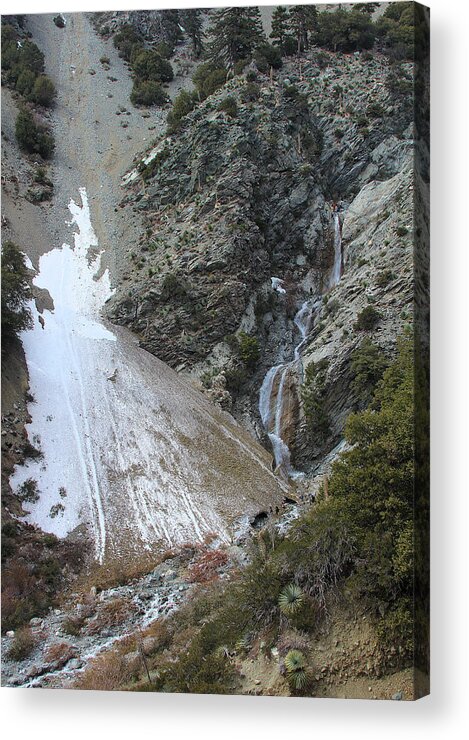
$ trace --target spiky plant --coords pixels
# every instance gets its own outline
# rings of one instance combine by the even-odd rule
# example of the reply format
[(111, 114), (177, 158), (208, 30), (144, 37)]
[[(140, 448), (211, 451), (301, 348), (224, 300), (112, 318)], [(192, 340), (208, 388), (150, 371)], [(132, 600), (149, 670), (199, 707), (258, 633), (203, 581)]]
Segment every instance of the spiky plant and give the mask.
[(304, 595), (300, 587), (295, 584), (289, 584), (280, 594), (278, 602), (280, 610), (285, 616), (290, 617), (297, 613), (303, 602)]
[(235, 646), (236, 652), (242, 653), (250, 650), (252, 643), (252, 636), (248, 633), (238, 639)]
[(300, 650), (291, 650), (285, 657), (284, 662), (288, 677), (289, 682), (292, 687), (297, 690), (301, 690), (305, 688), (308, 682), (307, 664), (305, 655)]

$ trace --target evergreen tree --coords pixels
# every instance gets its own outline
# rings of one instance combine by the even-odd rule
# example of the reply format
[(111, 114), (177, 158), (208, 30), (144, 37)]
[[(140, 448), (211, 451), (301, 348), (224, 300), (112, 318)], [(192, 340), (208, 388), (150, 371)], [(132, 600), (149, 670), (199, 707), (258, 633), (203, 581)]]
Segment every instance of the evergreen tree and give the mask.
[(266, 42), (261, 23), (260, 12), (257, 7), (235, 8), (222, 8), (214, 12), (213, 22), (209, 30), (211, 40), (208, 46), (208, 55), (211, 60), (223, 64), (231, 70), (237, 61), (248, 58), (257, 47)]
[(279, 47), (282, 55), (291, 53), (294, 45), (294, 39), (290, 32), (289, 15), (287, 8), (284, 6), (277, 6), (272, 17), (272, 30), (270, 36), (274, 45)]
[(163, 10), (159, 12), (160, 21), (160, 25), (162, 32), (163, 39), (173, 48), (177, 42), (182, 39), (182, 33), (180, 25), (179, 11), (177, 10)]
[(31, 297), (31, 289), (27, 279), (27, 270), (24, 256), (12, 241), (6, 241), (2, 246), (1, 283), (1, 325), (4, 344), (11, 340), (17, 333), (31, 326), (31, 313), (25, 304)]
[(369, 16), (373, 15), (374, 11), (380, 6), (380, 2), (368, 2), (364, 3), (356, 3), (354, 6), (354, 10), (359, 11)]
[(290, 25), (297, 42), (297, 49), (298, 53), (308, 49), (308, 30), (311, 24), (310, 21), (309, 7), (300, 5), (291, 7), (289, 16), (290, 20)]
[(184, 28), (192, 43), (194, 56), (199, 57), (203, 49), (203, 38), (204, 34), (202, 28), (201, 10), (197, 9), (187, 9), (185, 10), (181, 10), (181, 21)]

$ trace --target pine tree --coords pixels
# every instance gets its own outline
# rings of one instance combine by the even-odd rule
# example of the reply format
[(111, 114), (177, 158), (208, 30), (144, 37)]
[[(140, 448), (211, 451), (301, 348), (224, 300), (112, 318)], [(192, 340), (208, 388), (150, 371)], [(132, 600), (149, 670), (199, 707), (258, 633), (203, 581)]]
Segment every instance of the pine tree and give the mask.
[(222, 8), (215, 11), (209, 33), (211, 40), (208, 46), (208, 55), (211, 60), (223, 64), (231, 70), (237, 61), (248, 58), (257, 47), (266, 42), (261, 23), (260, 12), (257, 7), (235, 8)]
[(292, 46), (293, 37), (291, 35), (289, 31), (289, 12), (285, 6), (277, 6), (272, 17), (272, 30), (270, 36), (274, 45), (279, 47), (282, 55), (286, 54)]
[(199, 57), (203, 49), (203, 38), (201, 10), (197, 9), (180, 10), (182, 24), (192, 43), (194, 56)]
[(15, 244), (8, 240), (2, 245), (1, 284), (1, 324), (4, 346), (18, 333), (27, 328), (31, 327), (32, 323), (30, 311), (26, 304), (31, 298), (31, 290), (28, 280), (28, 273), (24, 256)]
[(317, 17), (317, 10), (315, 5), (307, 6), (298, 6), (300, 5), (291, 7), (289, 16), (290, 20), (290, 26), (294, 34), (297, 41), (297, 49), (298, 53), (308, 49), (309, 41), (309, 32), (315, 30)]

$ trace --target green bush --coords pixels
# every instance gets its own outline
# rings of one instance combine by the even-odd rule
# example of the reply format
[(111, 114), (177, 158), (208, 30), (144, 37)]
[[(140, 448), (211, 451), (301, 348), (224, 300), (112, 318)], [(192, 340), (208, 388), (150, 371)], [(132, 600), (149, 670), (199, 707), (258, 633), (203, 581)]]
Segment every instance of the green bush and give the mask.
[(369, 401), (376, 385), (381, 378), (388, 364), (386, 359), (380, 347), (374, 344), (369, 338), (365, 338), (357, 348), (353, 352), (351, 356), (351, 368), (353, 376), (353, 380), (351, 384), (351, 388), (355, 395), (362, 401)]
[(265, 74), (269, 74), (271, 66), (274, 69), (280, 69), (282, 65), (282, 58), (280, 49), (277, 47), (267, 43), (262, 45), (257, 48), (254, 54), (254, 60), (259, 71)]
[(358, 595), (371, 598), (377, 615), (384, 613), (385, 619), (398, 618), (400, 627), (389, 640), (396, 638), (408, 654), (412, 642), (414, 570), (414, 353), (411, 334), (399, 338), (397, 358), (384, 373), (375, 393), (372, 408), (350, 416), (346, 425), (346, 439), (352, 447), (334, 463), (329, 483), (330, 500), (335, 502), (335, 515), (347, 528), (356, 549), (356, 559), (351, 584)]
[(173, 55), (174, 49), (167, 42), (163, 41), (158, 43), (154, 47), (155, 51), (159, 54), (162, 59), (167, 60)]
[(390, 282), (397, 278), (395, 274), (390, 268), (386, 270), (381, 271), (377, 274), (376, 281), (376, 285), (381, 288), (384, 288), (388, 286)]
[(182, 300), (186, 298), (187, 294), (187, 287), (179, 275), (170, 272), (165, 274), (162, 282), (161, 295), (162, 300)]
[(137, 49), (143, 48), (143, 43), (140, 36), (130, 24), (125, 24), (114, 37), (113, 42), (115, 47), (118, 49), (120, 57), (129, 62), (133, 53)]
[(382, 318), (381, 314), (372, 306), (367, 306), (357, 315), (357, 319), (354, 326), (355, 329), (361, 331), (370, 331), (374, 329)]
[(232, 96), (228, 96), (220, 102), (218, 106), (218, 110), (225, 112), (228, 116), (232, 118), (236, 118), (238, 114), (238, 110), (236, 100)]
[(373, 24), (369, 15), (353, 7), (348, 11), (339, 6), (334, 12), (324, 11), (317, 14), (313, 42), (318, 46), (323, 47), (335, 52), (340, 51), (348, 53), (356, 50), (371, 49), (374, 43), (375, 35)]
[(17, 117), (15, 127), (15, 133), (20, 148), (27, 152), (40, 154), (45, 160), (52, 156), (55, 146), (53, 137), (46, 127), (36, 122), (32, 113), (26, 109), (21, 109)]
[(177, 97), (175, 98), (172, 109), (168, 114), (167, 118), (168, 130), (169, 134), (173, 133), (181, 128), (181, 122), (184, 117), (194, 109), (197, 101), (197, 97), (194, 93), (190, 93), (185, 90), (181, 90)]
[(167, 102), (167, 96), (159, 83), (148, 79), (147, 81), (135, 82), (134, 83), (130, 97), (131, 102), (135, 106), (140, 106), (163, 105)]
[(259, 360), (260, 353), (259, 344), (257, 338), (249, 335), (243, 331), (241, 331), (238, 336), (240, 358), (247, 369), (252, 371), (256, 366)]
[(45, 107), (51, 107), (56, 96), (56, 89), (51, 79), (45, 75), (41, 75), (35, 79), (31, 94), (31, 100), (36, 103)]
[(160, 56), (154, 49), (141, 49), (131, 57), (131, 66), (138, 82), (143, 81), (152, 81), (160, 83), (172, 81), (173, 77), (173, 72), (171, 64)]
[(260, 94), (260, 87), (256, 82), (248, 81), (242, 91), (241, 96), (242, 100), (246, 103), (255, 101), (259, 98)]
[(227, 72), (223, 67), (217, 66), (211, 62), (207, 62), (198, 66), (198, 67), (192, 78), (192, 80), (198, 92), (200, 99), (204, 100), (214, 92), (225, 84)]
[(330, 426), (330, 419), (325, 407), (326, 393), (327, 391), (326, 384), (328, 365), (328, 359), (324, 359), (317, 362), (311, 362), (307, 367), (305, 371), (304, 383), (301, 388), (301, 397), (309, 434), (311, 441), (315, 444), (319, 444), (323, 442), (329, 432)]
[(366, 110), (367, 115), (372, 118), (380, 118), (384, 117), (385, 113), (384, 109), (378, 102), (374, 102), (369, 104)]

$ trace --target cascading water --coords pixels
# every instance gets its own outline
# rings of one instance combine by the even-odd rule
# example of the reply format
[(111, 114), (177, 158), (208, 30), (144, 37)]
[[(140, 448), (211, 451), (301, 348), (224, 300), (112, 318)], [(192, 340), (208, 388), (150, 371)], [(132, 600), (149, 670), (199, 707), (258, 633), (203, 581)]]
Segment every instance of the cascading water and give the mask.
[[(301, 352), (310, 331), (314, 313), (321, 304), (321, 298), (314, 301), (308, 300), (304, 302), (294, 318), (294, 323), (300, 333), (301, 339), (294, 349), (294, 358), (291, 362), (274, 366), (267, 372), (261, 387), (259, 397), (259, 411), (262, 423), (271, 443), (276, 466), (292, 478), (298, 477), (302, 474), (292, 468), (290, 457), (290, 450), (283, 437), (282, 423), (285, 415), (286, 398), (288, 403), (290, 394), (285, 392), (286, 381), (291, 373), (295, 374), (298, 378), (299, 385), (302, 381), (302, 371)], [(327, 290), (332, 289), (340, 280), (342, 269), (342, 249), (340, 215), (334, 211), (334, 261), (328, 283)], [(277, 278), (271, 278), (272, 288), (282, 293), (286, 292), (282, 285), (282, 281)]]
[(342, 245), (341, 230), (340, 217), (338, 212), (334, 212), (334, 262), (329, 282), (329, 289), (333, 288), (340, 280), (342, 269)]

